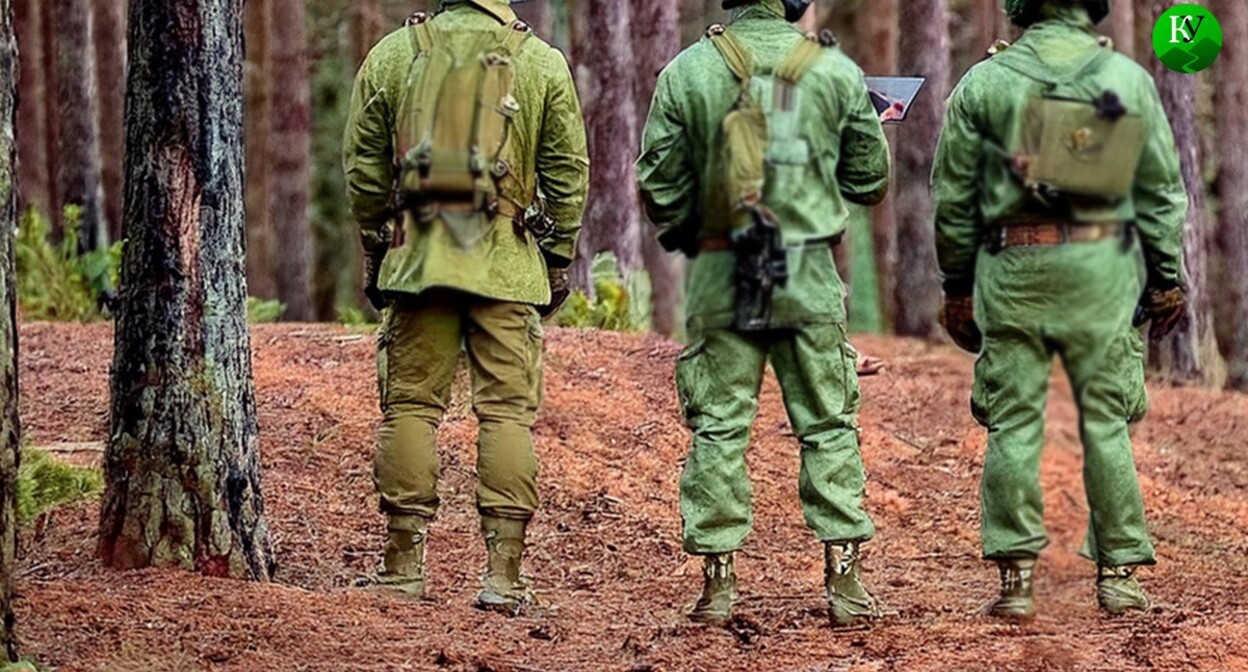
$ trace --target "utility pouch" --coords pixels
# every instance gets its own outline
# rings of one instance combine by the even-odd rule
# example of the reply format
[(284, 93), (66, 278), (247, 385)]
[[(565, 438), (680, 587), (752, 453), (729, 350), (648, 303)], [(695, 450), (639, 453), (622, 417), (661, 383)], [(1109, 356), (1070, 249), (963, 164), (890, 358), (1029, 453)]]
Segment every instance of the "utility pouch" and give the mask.
[(769, 210), (761, 206), (749, 209), (741, 214), (750, 218), (752, 222), (749, 226), (737, 230), (730, 239), (736, 262), (735, 271), (735, 307), (733, 328), (738, 331), (747, 332), (765, 331), (771, 327), (772, 301), (775, 290), (786, 286), (789, 278), (787, 252), (774, 216)]

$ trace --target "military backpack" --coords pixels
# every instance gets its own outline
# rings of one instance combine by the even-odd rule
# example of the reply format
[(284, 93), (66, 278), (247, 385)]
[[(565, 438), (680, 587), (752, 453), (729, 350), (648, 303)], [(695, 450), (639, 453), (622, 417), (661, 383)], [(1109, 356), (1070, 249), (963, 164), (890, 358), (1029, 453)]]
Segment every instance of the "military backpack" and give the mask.
[[(400, 208), (413, 213), (418, 222), (444, 221), (460, 245), (468, 248), (483, 237), (500, 209), (500, 184), (511, 175), (508, 153), (514, 121), (521, 108), (513, 94), (514, 71), (513, 60), (531, 34), (529, 26), (518, 20), (489, 33), (451, 36), (443, 33), (429, 15), (418, 13), (407, 21), (414, 54), (406, 85), (406, 93), (396, 115), (396, 156), (399, 162), (396, 193)], [(509, 210), (522, 212), (527, 204), (507, 204)], [(464, 39), (475, 39), (476, 43), (464, 49)]]

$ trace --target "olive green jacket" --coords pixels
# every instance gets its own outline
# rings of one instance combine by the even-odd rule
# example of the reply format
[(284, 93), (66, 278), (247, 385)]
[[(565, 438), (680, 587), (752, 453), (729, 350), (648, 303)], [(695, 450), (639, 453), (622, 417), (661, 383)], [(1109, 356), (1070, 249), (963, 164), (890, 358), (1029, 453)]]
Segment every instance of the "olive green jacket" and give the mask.
[[(541, 305), (550, 301), (546, 265), (567, 266), (573, 258), (588, 186), (589, 161), (581, 108), (568, 63), (561, 53), (532, 35), (514, 58), (514, 95), (521, 108), (515, 119), (506, 160), (517, 180), (504, 183), (505, 198), (517, 203), (532, 203), (538, 187), (547, 200), (547, 211), (556, 222), (556, 232), (538, 245), (531, 235), (518, 235), (510, 218), (498, 216), (486, 237), (464, 250), (441, 222), (419, 227), (407, 217), (404, 246), (388, 252), (381, 268), (379, 287), (382, 291), (417, 294), (434, 287), (447, 287), (494, 299)], [(360, 226), (365, 250), (374, 254), (388, 243), (395, 168), (395, 118), (409, 81), (417, 81), (424, 59), (413, 62), (414, 48), (407, 28), (385, 37), (368, 56), (357, 77), (344, 140), (344, 166), (352, 211)], [(449, 5), (431, 20), (439, 30), (464, 37), (465, 58), (483, 32), (492, 32), (517, 19), (505, 0), (477, 0)]]
[[(969, 288), (973, 282), (977, 253), (994, 221), (1022, 210), (1032, 200), (1010, 169), (1008, 155), (1017, 148), (1026, 103), (1041, 92), (1044, 85), (1006, 66), (1008, 59), (1025, 59), (1050, 71), (1054, 81), (1063, 81), (1101, 47), (1085, 8), (1047, 7), (1047, 20), (1034, 24), (1014, 45), (971, 69), (952, 94), (935, 160), (933, 176), (938, 256), (947, 287)], [(1116, 205), (1078, 206), (1073, 213), (1077, 221), (1134, 221), (1141, 239), (1149, 275), (1157, 281), (1178, 282), (1181, 277), (1182, 236), (1188, 204), (1173, 134), (1152, 77), (1139, 65), (1125, 56), (1114, 54), (1101, 66), (1084, 74), (1088, 87), (1116, 92), (1129, 112), (1143, 115), (1148, 125), (1147, 142), (1131, 196)]]
[[(871, 205), (884, 199), (890, 180), (890, 154), (879, 118), (871, 103), (861, 69), (838, 48), (827, 48), (800, 84), (800, 150), (786, 154), (809, 157), (803, 166), (783, 166), (785, 187), (794, 196), (781, 202), (764, 201), (777, 217), (789, 254), (791, 280), (773, 298), (773, 325), (780, 327), (844, 320), (843, 293), (826, 240), (845, 232), (850, 212), (849, 202)], [(711, 40), (704, 38), (681, 53), (660, 75), (644, 135), (643, 152), (635, 168), (648, 217), (663, 231), (682, 230), (690, 236), (721, 237), (728, 213), (720, 199), (725, 171), (721, 125), (739, 95), (740, 86)], [(734, 292), (734, 255), (730, 252), (700, 253), (689, 269), (686, 305), (691, 328), (727, 326), (732, 320)], [(745, 8), (728, 29), (752, 53), (756, 74), (771, 73), (805, 36), (785, 20), (780, 0), (765, 0)], [(768, 180), (777, 175), (777, 166), (768, 166)]]

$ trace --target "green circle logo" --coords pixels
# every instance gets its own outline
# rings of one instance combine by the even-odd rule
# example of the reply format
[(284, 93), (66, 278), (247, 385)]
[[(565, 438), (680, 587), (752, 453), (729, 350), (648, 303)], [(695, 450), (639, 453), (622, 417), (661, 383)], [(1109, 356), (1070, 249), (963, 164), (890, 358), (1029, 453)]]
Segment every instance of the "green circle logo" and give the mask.
[(1155, 53), (1164, 65), (1177, 72), (1190, 74), (1200, 72), (1213, 64), (1222, 50), (1224, 37), (1219, 21), (1207, 8), (1193, 4), (1181, 4), (1172, 7), (1161, 15), (1154, 28), (1153, 39)]

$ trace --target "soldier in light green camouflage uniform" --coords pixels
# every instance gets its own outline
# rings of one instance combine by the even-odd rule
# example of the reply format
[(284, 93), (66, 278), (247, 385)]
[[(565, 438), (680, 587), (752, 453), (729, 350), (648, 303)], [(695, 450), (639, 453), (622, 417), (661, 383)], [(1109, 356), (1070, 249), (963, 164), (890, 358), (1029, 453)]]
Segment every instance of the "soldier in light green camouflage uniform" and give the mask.
[(865, 477), (856, 428), (860, 403), (855, 354), (845, 335), (844, 289), (833, 262), (832, 248), (846, 229), (850, 202), (875, 205), (886, 195), (890, 173), (888, 146), (860, 69), (832, 44), (815, 45), (801, 58), (794, 86), (755, 85), (754, 94), (782, 111), (771, 118), (763, 205), (775, 216), (788, 268), (788, 282), (771, 295), (765, 329), (745, 331), (734, 328), (736, 255), (733, 251), (733, 207), (725, 196), (724, 122), (741, 93), (741, 78), (717, 45), (737, 50), (761, 78), (776, 75), (807, 38), (792, 25), (810, 3), (792, 0), (728, 1), (724, 7), (745, 5), (725, 35), (717, 28), (681, 54), (660, 75), (637, 170), (646, 208), (669, 250), (681, 249), (693, 257), (687, 280), (687, 323), (690, 345), (680, 357), (675, 377), (694, 443), (680, 484), (685, 551), (705, 557), (705, 586), (691, 617), (708, 623), (728, 620), (735, 595), (733, 553), (740, 548), (752, 525), (751, 492), (745, 457), (765, 367), (770, 360), (784, 389), (786, 406), (801, 446), (800, 494), (807, 524), (825, 545), (828, 600), (837, 624), (874, 615), (874, 602), (859, 580), (859, 545), (873, 537), (874, 526), (862, 507)]
[(1027, 33), (1017, 42), (971, 70), (952, 95), (936, 159), (933, 181), (939, 261), (945, 278), (945, 326), (962, 348), (978, 353), (973, 400), (974, 415), (990, 431), (982, 483), (982, 536), (984, 557), (1000, 564), (1003, 593), (990, 612), (1006, 618), (1027, 618), (1033, 614), (1032, 575), (1038, 554), (1047, 544), (1038, 471), (1044, 439), (1044, 416), (1052, 359), (1060, 356), (1073, 387), (1085, 453), (1084, 482), (1092, 515), (1086, 552), (1098, 564), (1099, 605), (1110, 613), (1146, 608), (1147, 599), (1132, 575), (1135, 567), (1154, 563), (1127, 427), (1145, 414), (1144, 345), (1132, 317), (1152, 319), (1155, 330), (1165, 332), (1182, 312), (1181, 241), (1187, 203), (1172, 133), (1151, 76), (1093, 32), (1110, 7), (1105, 0), (1005, 0), (1007, 12)]
[[(537, 465), (531, 431), (542, 395), (542, 329), (539, 311), (552, 312), (563, 297), (587, 190), (588, 164), (583, 118), (569, 67), (563, 55), (529, 33), (504, 0), (445, 0), (435, 17), (415, 16), (412, 25), (383, 39), (366, 60), (358, 76), (344, 142), (344, 161), (351, 204), (369, 261), (369, 294), (386, 309), (377, 358), (383, 419), (374, 473), (389, 532), (380, 584), (414, 598), (423, 594), (425, 534), (439, 506), (436, 431), (448, 404), (455, 370), (463, 352), (472, 376), (473, 408), (480, 422), (477, 502), (490, 559), (477, 605), (515, 613), (532, 598), (519, 573), (526, 526), (538, 507)], [(501, 74), (498, 100), (477, 100), (476, 106), (506, 116), (498, 158), (464, 154), (462, 168), (480, 197), (467, 209), (440, 201), (442, 190), (454, 190), (431, 180), (429, 163), (406, 163), (401, 143), (406, 105), (416, 98), (418, 115), (438, 105), (474, 105), (471, 91), (457, 99), (420, 98), (426, 78), (443, 56), (446, 70), (466, 65)], [(467, 114), (445, 114), (433, 126), (432, 178), (438, 178), (438, 128), (463, 132)], [(420, 164), (416, 207), (396, 203), (396, 184), (406, 187), (404, 169)], [(540, 189), (550, 231), (539, 233), (530, 225)]]

